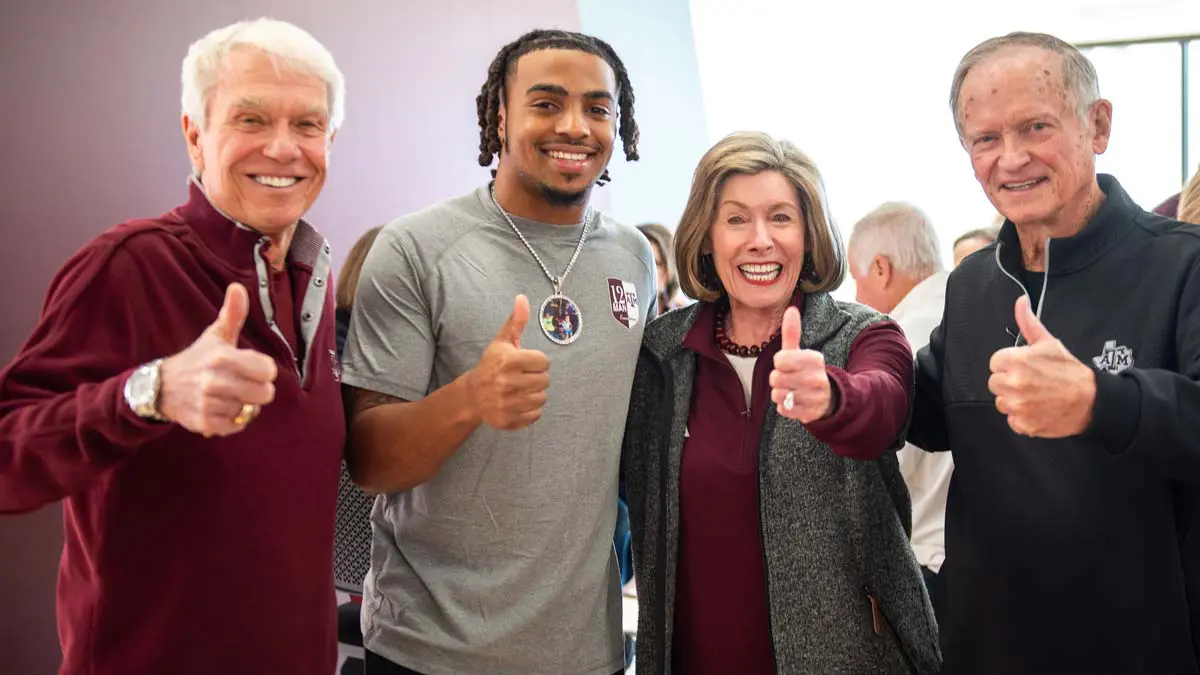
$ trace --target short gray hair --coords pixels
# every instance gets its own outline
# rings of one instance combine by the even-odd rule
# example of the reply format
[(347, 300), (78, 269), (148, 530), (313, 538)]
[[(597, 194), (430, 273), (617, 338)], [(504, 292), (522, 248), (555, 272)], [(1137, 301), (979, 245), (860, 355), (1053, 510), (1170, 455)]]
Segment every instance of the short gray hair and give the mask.
[(866, 269), (875, 256), (886, 256), (899, 272), (915, 280), (922, 280), (943, 269), (943, 265), (937, 235), (929, 218), (922, 210), (907, 202), (888, 202), (881, 205), (859, 220), (851, 231), (849, 247), (850, 261), (860, 272)]
[(245, 47), (258, 50), (273, 58), (282, 66), (319, 77), (326, 83), (330, 119), (328, 129), (330, 134), (339, 128), (344, 118), (345, 81), (330, 52), (308, 32), (288, 22), (267, 18), (238, 22), (211, 32), (191, 45), (182, 63), (182, 112), (203, 128), (206, 118), (207, 94), (215, 82), (228, 54), (237, 47)]
[(1065, 88), (1073, 96), (1077, 113), (1082, 120), (1087, 121), (1087, 111), (1100, 96), (1098, 77), (1093, 64), (1074, 46), (1054, 36), (1042, 33), (1014, 32), (1001, 37), (991, 38), (972, 48), (961, 60), (954, 74), (950, 99), (950, 105), (958, 135), (962, 139), (963, 129), (959, 106), (959, 99), (962, 86), (971, 69), (979, 65), (989, 58), (1003, 51), (1025, 47), (1037, 48), (1059, 55), (1061, 59), (1061, 72)]

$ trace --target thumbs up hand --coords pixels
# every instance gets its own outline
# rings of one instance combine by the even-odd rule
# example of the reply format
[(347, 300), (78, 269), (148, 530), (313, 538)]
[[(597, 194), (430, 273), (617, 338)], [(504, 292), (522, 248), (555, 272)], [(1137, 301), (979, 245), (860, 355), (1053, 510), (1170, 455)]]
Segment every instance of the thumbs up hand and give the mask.
[(831, 384), (825, 369), (824, 357), (821, 352), (800, 347), (802, 325), (799, 310), (794, 307), (788, 307), (783, 317), (781, 333), (781, 348), (774, 358), (774, 368), (768, 380), (772, 388), (771, 399), (776, 405), (779, 415), (807, 423), (825, 418), (833, 412), (834, 404)]
[(273, 358), (253, 350), (236, 348), (237, 342), (249, 311), (249, 298), (246, 290), (241, 284), (233, 283), (227, 289), (224, 303), (216, 319), (188, 348), (164, 360), (160, 368), (159, 413), (190, 431), (206, 436), (227, 435), (239, 432), (256, 416), (259, 408), (273, 400), (277, 368)]
[(468, 382), (469, 401), (479, 420), (496, 429), (515, 430), (531, 425), (540, 417), (547, 398), (549, 358), (540, 351), (521, 348), (521, 336), (530, 318), (530, 305), (525, 295), (518, 295), (514, 301), (513, 311), (485, 350), (479, 362), (470, 372)]
[(1027, 296), (1020, 296), (1015, 303), (1015, 318), (1026, 345), (1002, 349), (993, 354), (990, 363), (989, 389), (996, 397), (995, 405), (999, 412), (1007, 416), (1009, 426), (1018, 434), (1044, 438), (1061, 438), (1082, 433), (1090, 425), (1096, 392), (1095, 372), (1074, 357), (1062, 343), (1050, 333), (1032, 311)]

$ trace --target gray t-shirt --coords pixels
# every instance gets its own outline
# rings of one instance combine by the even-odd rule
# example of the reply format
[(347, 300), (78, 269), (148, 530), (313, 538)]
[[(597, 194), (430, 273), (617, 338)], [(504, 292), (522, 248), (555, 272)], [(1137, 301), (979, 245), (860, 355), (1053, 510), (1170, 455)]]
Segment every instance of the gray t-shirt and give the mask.
[[(539, 421), (517, 432), (480, 426), (431, 480), (408, 491), (379, 497), (373, 509), (371, 568), (365, 586), (363, 617), (365, 648), (424, 675), (497, 674), (609, 675), (623, 668), (619, 575), (613, 547), (620, 450), (631, 385), (644, 326), (655, 311), (655, 267), (649, 243), (637, 230), (594, 215), (587, 240), (561, 291), (578, 306), (582, 321), (575, 342), (556, 345), (542, 333), (539, 309), (553, 287), (483, 188), (397, 220), (383, 229), (364, 263), (346, 345), (343, 380), (348, 385), (417, 401), (472, 368), (511, 312), (516, 294), (526, 294), (532, 311), (520, 345), (545, 352), (550, 359), (548, 400)], [(576, 247), (581, 227), (551, 225), (513, 218), (553, 274), (561, 274)]]

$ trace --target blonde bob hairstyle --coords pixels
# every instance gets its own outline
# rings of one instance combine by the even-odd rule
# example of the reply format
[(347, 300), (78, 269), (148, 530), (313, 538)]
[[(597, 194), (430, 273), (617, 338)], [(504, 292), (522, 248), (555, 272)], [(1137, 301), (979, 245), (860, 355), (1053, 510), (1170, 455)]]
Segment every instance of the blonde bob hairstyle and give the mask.
[(796, 191), (805, 233), (805, 270), (800, 274), (799, 286), (805, 293), (828, 292), (840, 287), (846, 272), (846, 254), (842, 238), (829, 213), (820, 173), (811, 159), (789, 142), (777, 140), (762, 132), (739, 132), (727, 136), (712, 147), (701, 159), (695, 171), (689, 198), (675, 234), (675, 253), (681, 288), (686, 295), (700, 301), (715, 302), (727, 294), (716, 274), (710, 254), (704, 251), (710, 248), (709, 232), (717, 217), (720, 197), (726, 181), (734, 174), (752, 175), (767, 171), (776, 171), (786, 178)]

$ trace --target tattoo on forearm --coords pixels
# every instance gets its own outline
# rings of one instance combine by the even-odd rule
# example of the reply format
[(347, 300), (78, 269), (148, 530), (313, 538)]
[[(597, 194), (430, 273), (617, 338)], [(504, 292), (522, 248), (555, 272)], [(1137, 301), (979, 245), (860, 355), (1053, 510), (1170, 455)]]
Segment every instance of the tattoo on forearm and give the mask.
[(354, 413), (360, 414), (373, 408), (385, 405), (404, 402), (404, 399), (389, 395), (377, 392), (365, 390), (359, 390), (355, 396), (354, 407)]

